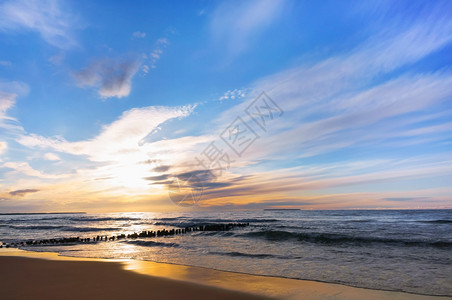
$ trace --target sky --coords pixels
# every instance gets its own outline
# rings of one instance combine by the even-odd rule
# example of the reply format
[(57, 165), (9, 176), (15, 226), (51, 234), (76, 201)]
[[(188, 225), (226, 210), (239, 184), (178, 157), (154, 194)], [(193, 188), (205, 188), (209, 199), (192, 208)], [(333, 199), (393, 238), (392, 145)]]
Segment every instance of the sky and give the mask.
[(84, 211), (88, 212), (258, 209), (269, 208), (329, 209), (405, 209), (452, 208), (452, 3), (447, 1), (325, 1), (257, 0), (235, 1), (48, 1), (0, 0), (0, 212), (29, 212)]

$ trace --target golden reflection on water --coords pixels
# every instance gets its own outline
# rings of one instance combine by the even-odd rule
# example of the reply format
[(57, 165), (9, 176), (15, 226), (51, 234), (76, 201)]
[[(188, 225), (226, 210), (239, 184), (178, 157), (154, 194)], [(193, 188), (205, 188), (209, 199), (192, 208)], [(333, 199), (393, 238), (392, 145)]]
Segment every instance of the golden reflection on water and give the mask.
[(178, 265), (174, 265), (137, 260), (130, 260), (123, 262), (124, 269), (136, 272), (141, 274), (153, 276), (160, 276), (178, 280), (187, 280), (190, 276), (189, 267)]
[[(58, 256), (57, 253), (26, 251), (12, 248), (4, 249), (0, 249), (0, 256), (15, 256), (53, 260), (117, 262), (122, 264), (124, 269), (145, 275), (163, 277), (170, 279), (187, 281), (199, 284), (209, 285), (232, 290), (236, 290), (289, 300), (302, 299), (345, 299), (349, 300), (353, 299), (394, 300), (392, 299), (407, 300), (435, 299), (438, 297), (431, 297), (405, 293), (374, 290), (350, 287), (337, 284), (331, 284), (319, 282), (272, 277), (258, 276), (238, 273), (221, 271), (205, 268), (136, 260), (124, 259), (98, 259), (82, 258)], [(125, 247), (122, 251), (128, 251)]]
[(416, 300), (437, 299), (434, 297), (429, 297), (404, 293), (357, 288), (336, 284), (332, 284), (312, 281), (300, 280), (266, 276), (260, 276), (238, 273), (221, 271), (199, 267), (195, 267), (146, 261), (129, 260), (122, 262), (125, 269), (149, 276), (159, 276), (177, 280), (181, 280), (201, 284), (267, 296), (279, 299), (294, 300), (304, 299), (319, 300), (327, 299), (346, 300), (360, 300), (364, 299), (373, 300)]
[(176, 280), (188, 281), (194, 283), (220, 287), (226, 289), (237, 290), (270, 296), (290, 295), (299, 291), (300, 287), (299, 285), (300, 281), (280, 278), (256, 276), (252, 275), (220, 271), (206, 268), (154, 262), (150, 261), (130, 260), (122, 262), (125, 269), (136, 272), (140, 274), (151, 276), (160, 276)]

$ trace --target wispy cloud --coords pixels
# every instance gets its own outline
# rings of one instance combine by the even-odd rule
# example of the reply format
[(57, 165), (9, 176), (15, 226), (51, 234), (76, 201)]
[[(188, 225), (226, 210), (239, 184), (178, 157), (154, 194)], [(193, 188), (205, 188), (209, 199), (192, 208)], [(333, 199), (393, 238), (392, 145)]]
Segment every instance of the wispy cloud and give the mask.
[(58, 161), (62, 159), (57, 155), (55, 153), (51, 153), (49, 152), (44, 154), (44, 159), (50, 161)]
[[(0, 155), (1, 155), (5, 152), (8, 147), (7, 143), (3, 141), (0, 141)], [(0, 156), (0, 160), (1, 162), (1, 158)]]
[(75, 16), (65, 10), (62, 6), (62, 2), (53, 0), (45, 0), (41, 1), (35, 0), (18, 0), (16, 1), (6, 1), (0, 5), (0, 30), (7, 32), (33, 31), (38, 32), (45, 41), (50, 44), (59, 48), (67, 49), (77, 45), (74, 35), (74, 29), (80, 25), (80, 20), (75, 19)]
[(244, 89), (232, 89), (234, 90), (229, 90), (224, 93), (224, 95), (219, 98), (220, 101), (227, 100), (234, 100), (244, 98), (246, 95), (246, 90)]
[(137, 32), (133, 32), (132, 37), (135, 38), (144, 38), (146, 37), (146, 33), (141, 31), (135, 31)]
[(28, 87), (25, 83), (13, 81), (4, 81), (0, 80), (0, 132), (5, 137), (9, 135), (14, 134), (22, 133), (23, 129), (17, 119), (7, 114), (7, 111), (12, 109), (16, 102), (17, 97), (26, 95), (28, 92)]
[(7, 162), (0, 166), (1, 167), (15, 170), (15, 172), (19, 172), (20, 173), (31, 177), (35, 177), (43, 179), (59, 179), (66, 178), (70, 176), (69, 174), (48, 174), (39, 170), (37, 170), (30, 166), (31, 165), (27, 162)]
[(124, 112), (117, 120), (110, 124), (104, 126), (100, 134), (93, 139), (76, 142), (68, 142), (63, 138), (59, 137), (53, 138), (48, 138), (35, 135), (29, 135), (20, 137), (17, 141), (25, 146), (47, 148), (76, 155), (87, 155), (94, 161), (107, 161), (114, 160), (118, 156), (127, 156), (130, 151), (139, 151), (140, 141), (142, 139), (158, 125), (172, 118), (179, 118), (187, 116), (193, 111), (194, 106), (186, 106), (177, 108), (163, 107), (151, 107), (137, 108)]
[(64, 52), (60, 52), (50, 57), (48, 60), (50, 62), (54, 65), (59, 66), (57, 65), (61, 65), (65, 57), (65, 53)]
[(213, 13), (210, 25), (210, 29), (213, 39), (218, 43), (226, 46), (231, 55), (235, 55), (247, 50), (250, 45), (255, 42), (258, 37), (281, 16), (286, 1), (280, 0), (253, 0), (251, 1), (230, 1), (221, 3)]
[(5, 114), (7, 110), (11, 108), (15, 103), (15, 100), (16, 96), (17, 95), (8, 93), (0, 92), (0, 114)]
[(85, 68), (72, 74), (77, 84), (81, 87), (93, 87), (97, 89), (99, 95), (103, 98), (108, 98), (115, 97), (120, 98), (128, 96), (131, 93), (132, 79), (138, 70), (140, 65), (139, 60), (125, 60), (104, 59), (94, 62)]
[[(452, 95), (452, 74), (447, 70), (442, 70), (432, 73), (402, 73), (395, 76), (388, 76), (382, 81), (381, 76), (420, 60), (451, 43), (452, 37), (451, 30), (442, 30), (442, 28), (452, 28), (452, 22), (443, 14), (433, 16), (427, 15), (417, 21), (398, 29), (386, 30), (347, 53), (320, 61), (299, 66), (259, 80), (252, 85), (247, 101), (238, 105), (227, 111), (218, 119), (218, 124), (225, 126), (236, 116), (243, 112), (256, 95), (265, 90), (287, 112), (282, 120), (274, 123), (269, 134), (260, 142), (259, 147), (250, 151), (248, 159), (259, 159), (271, 154), (287, 156), (289, 151), (298, 153), (298, 157), (306, 157), (359, 145), (378, 142), (409, 134), (417, 136), (424, 132), (422, 121), (417, 121), (420, 112), (426, 117), (425, 108), (442, 106)], [(445, 129), (445, 125), (431, 128), (429, 132)]]
[(166, 38), (159, 38), (155, 43), (152, 51), (148, 54), (147, 53), (143, 54), (143, 59), (144, 57), (143, 63), (141, 67), (141, 69), (144, 74), (148, 74), (151, 69), (155, 69), (157, 65), (157, 63), (160, 59), (163, 54), (165, 49), (169, 44), (169, 40)]
[[(284, 118), (272, 123), (267, 132), (235, 163), (227, 174), (218, 179), (205, 194), (206, 201), (203, 205), (218, 205), (238, 201), (249, 202), (251, 197), (285, 197), (285, 195), (307, 191), (320, 193), (324, 190), (342, 189), (348, 187), (359, 190), (362, 186), (380, 186), (394, 181), (404, 185), (411, 181), (438, 176), (451, 176), (450, 159), (437, 153), (428, 155), (428, 162), (408, 161), (402, 166), (387, 153), (401, 153), (414, 141), (418, 144), (429, 145), (450, 140), (452, 131), (450, 125), (452, 111), (445, 109), (452, 96), (452, 74), (448, 68), (434, 72), (408, 71), (394, 72), (421, 60), (450, 44), (452, 40), (451, 30), (442, 30), (451, 27), (452, 23), (445, 13), (431, 15), (426, 13), (415, 22), (409, 22), (403, 26), (382, 31), (348, 52), (318, 61), (313, 61), (259, 80), (251, 85), (245, 101), (234, 106), (216, 119), (213, 127), (202, 136), (174, 139), (151, 143), (148, 148), (158, 149), (161, 144), (181, 144), (180, 152), (193, 153), (178, 161), (172, 168), (170, 173), (157, 174), (147, 178), (164, 184), (173, 176), (199, 168), (193, 160), (196, 153), (200, 153), (207, 144), (218, 139), (217, 135), (236, 117), (244, 114), (246, 108), (260, 92), (265, 91), (285, 110)], [(357, 152), (373, 152), (380, 160), (376, 165), (372, 158), (359, 163), (355, 161), (349, 162), (337, 169), (331, 168), (334, 164), (323, 165), (324, 171), (295, 173), (289, 178), (283, 176), (291, 173), (287, 170), (276, 171), (272, 160), (294, 164), (301, 158), (307, 159), (321, 155), (328, 155), (328, 159), (339, 160), (344, 151)], [(264, 172), (266, 160), (270, 160), (273, 176)], [(252, 176), (229, 184), (239, 174)], [(370, 202), (360, 206), (365, 207), (371, 202), (386, 198), (375, 194)], [(343, 197), (331, 196), (331, 203)], [(394, 141), (403, 142), (400, 138), (409, 139), (397, 146)], [(440, 201), (445, 204), (446, 198), (442, 197)], [(360, 164), (364, 169), (355, 169)], [(224, 95), (229, 98), (232, 93)]]
[(150, 59), (149, 57), (151, 69), (152, 68), (155, 68), (156, 66), (157, 61), (160, 60), (161, 56), (163, 53), (164, 49), (168, 46), (169, 42), (167, 38), (161, 38), (157, 40), (155, 44), (154, 49), (150, 54)]

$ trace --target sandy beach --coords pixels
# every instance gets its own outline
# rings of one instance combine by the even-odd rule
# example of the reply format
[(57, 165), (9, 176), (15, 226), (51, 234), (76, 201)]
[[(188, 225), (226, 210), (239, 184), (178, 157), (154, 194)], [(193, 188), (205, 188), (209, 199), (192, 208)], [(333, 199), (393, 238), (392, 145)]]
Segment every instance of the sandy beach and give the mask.
[(6, 257), (0, 257), (0, 265), (3, 270), (0, 276), (2, 299), (239, 299), (246, 300), (269, 299), (269, 298), (197, 284), (160, 277), (143, 275), (124, 270), (119, 263), (113, 263), (86, 261), (57, 261), (19, 257)]
[(14, 249), (0, 249), (0, 288), (3, 299), (96, 299), (100, 298), (117, 299), (140, 299), (144, 298), (157, 299), (284, 299), (451, 299), (447, 297), (435, 297), (396, 292), (383, 291), (350, 287), (336, 284), (234, 273), (204, 268), (134, 260), (109, 260), (63, 257), (53, 253), (42, 253), (25, 251)]

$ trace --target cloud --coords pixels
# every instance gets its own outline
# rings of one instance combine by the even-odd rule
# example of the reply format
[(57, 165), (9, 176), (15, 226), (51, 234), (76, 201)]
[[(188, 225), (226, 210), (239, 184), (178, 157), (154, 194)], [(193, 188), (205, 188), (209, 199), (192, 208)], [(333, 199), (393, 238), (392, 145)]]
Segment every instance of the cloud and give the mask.
[(64, 51), (54, 55), (49, 58), (48, 61), (52, 63), (54, 65), (61, 65), (65, 57)]
[(32, 147), (49, 148), (58, 151), (76, 155), (88, 155), (92, 161), (108, 161), (127, 156), (131, 153), (140, 152), (140, 140), (147, 136), (147, 134), (160, 124), (170, 119), (186, 117), (194, 110), (195, 106), (169, 107), (151, 107), (136, 108), (126, 111), (115, 121), (107, 125), (103, 126), (102, 131), (94, 139), (75, 142), (68, 142), (63, 138), (59, 137), (49, 138), (31, 134), (20, 137), (17, 141), (24, 146)]
[(58, 161), (62, 159), (57, 155), (53, 153), (45, 153), (44, 155), (44, 159), (46, 160), (53, 161)]
[(149, 74), (150, 68), (149, 66), (144, 64), (142, 67), (142, 69), (143, 73), (147, 74), (148, 72)]
[(14, 98), (18, 96), (23, 96), (27, 94), (29, 90), (28, 85), (23, 82), (16, 81), (12, 81), (2, 80), (0, 77), (0, 88), (1, 98), (13, 97)]
[[(6, 151), (8, 147), (7, 143), (2, 141), (0, 141), (0, 155)], [(1, 158), (0, 160), (1, 162)]]
[(15, 196), (22, 197), (26, 195), (26, 194), (39, 192), (41, 190), (35, 189), (24, 189), (20, 190), (17, 190), (9, 192), (9, 193), (11, 196)]
[(430, 200), (426, 197), (394, 197), (390, 198), (384, 198), (381, 200), (388, 201), (413, 201), (426, 200)]
[(142, 38), (146, 37), (146, 33), (145, 32), (137, 31), (135, 32), (133, 32), (132, 37), (135, 38)]
[(164, 175), (152, 176), (143, 178), (146, 180), (153, 181), (166, 181), (169, 177), (169, 175), (165, 174)]
[(244, 89), (232, 89), (234, 90), (229, 90), (224, 93), (224, 95), (219, 98), (220, 101), (227, 100), (234, 100), (244, 98), (246, 95), (246, 90)]
[(50, 0), (19, 0), (15, 1), (7, 1), (0, 4), (0, 30), (7, 32), (33, 31), (38, 32), (45, 41), (51, 45), (60, 48), (65, 49), (73, 47), (77, 45), (73, 32), (75, 27), (80, 26), (80, 20), (77, 20), (74, 16), (63, 9), (60, 1)]
[[(271, 122), (265, 133), (258, 131), (262, 136), (232, 167), (226, 175), (214, 181), (209, 179), (204, 182), (211, 188), (205, 191), (205, 206), (239, 202), (262, 201), (263, 197), (280, 197), (310, 193), (332, 193), (326, 205), (335, 205), (329, 207), (352, 207), (354, 201), (358, 207), (372, 207), (387, 198), (397, 198), (396, 192), (389, 192), (384, 195), (374, 195), (370, 198), (346, 200), (346, 194), (334, 195), (334, 191), (343, 190), (377, 189), (397, 183), (401, 194), (406, 186), (411, 185), (408, 191), (413, 191), (413, 183), (451, 176), (451, 160), (434, 151), (428, 154), (425, 160), (405, 160), (409, 158), (419, 158), (423, 150), (410, 147), (410, 143), (418, 143), (425, 147), (442, 149), (450, 144), (452, 111), (449, 104), (452, 94), (452, 74), (448, 68), (432, 71), (426, 71), (410, 68), (412, 64), (420, 61), (451, 44), (452, 40), (451, 28), (452, 23), (445, 13), (431, 15), (427, 13), (421, 18), (399, 27), (388, 27), (349, 51), (317, 61), (310, 61), (296, 67), (258, 80), (251, 85), (243, 103), (237, 104), (218, 118), (214, 115), (212, 127), (200, 137), (181, 137), (149, 143), (148, 148), (168, 151), (180, 160), (163, 160), (164, 164), (172, 164), (171, 175), (164, 170), (147, 178), (157, 184), (171, 184), (170, 178), (184, 172), (193, 172), (197, 167), (193, 157), (202, 151), (202, 147), (219, 138), (216, 133), (222, 132), (237, 116), (241, 116), (259, 131), (244, 112), (247, 107), (263, 90), (284, 110), (284, 117)], [(307, 168), (300, 172), (286, 169), (277, 169), (282, 165), (300, 165), (312, 161), (316, 161), (317, 168)], [(362, 161), (353, 161), (336, 165), (347, 154), (361, 156), (369, 155)], [(254, 176), (230, 183), (237, 174)], [(435, 198), (447, 203), (451, 198), (437, 194)], [(179, 145), (173, 154), (165, 145)], [(318, 165), (318, 157), (330, 161), (325, 165)], [(309, 203), (319, 202), (318, 197), (310, 197)], [(229, 150), (226, 145), (223, 150)]]
[(11, 81), (13, 82), (4, 81), (0, 80), (0, 134), (4, 137), (11, 135), (22, 133), (24, 131), (17, 119), (8, 115), (7, 112), (13, 108), (16, 103), (17, 96), (22, 96), (28, 93), (28, 86), (21, 82)]
[[(151, 69), (152, 68), (156, 68), (156, 64), (157, 62), (161, 57), (165, 48), (166, 48), (169, 43), (168, 39), (166, 38), (159, 38), (156, 42), (154, 48), (154, 49), (150, 54), (149, 60)], [(148, 70), (144, 72), (147, 73)]]
[(120, 98), (128, 96), (131, 93), (132, 79), (138, 70), (140, 65), (140, 62), (136, 60), (124, 60), (124, 61), (109, 59), (102, 59), (91, 64), (87, 67), (79, 71), (73, 73), (73, 76), (79, 87), (94, 87), (98, 90), (98, 94), (103, 98), (115, 97)]
[(9, 61), (2, 60), (1, 62), (0, 60), (0, 66), (8, 67), (13, 65), (12, 64), (10, 61)]
[(158, 172), (164, 172), (168, 171), (171, 167), (172, 166), (162, 165), (160, 166), (158, 166), (153, 169), (153, 171)]
[[(148, 164), (142, 162), (150, 160), (160, 160), (159, 155), (154, 155), (141, 145), (141, 140), (147, 136), (158, 125), (170, 119), (186, 117), (192, 113), (194, 106), (183, 106), (181, 107), (152, 107), (136, 108), (125, 112), (114, 122), (104, 125), (100, 133), (91, 139), (72, 142), (67, 141), (61, 137), (45, 137), (33, 134), (23, 135), (15, 140), (20, 144), (29, 148), (51, 149), (55, 151), (78, 156), (80, 160), (88, 161), (85, 168), (77, 168), (77, 173), (72, 175), (70, 179), (82, 182), (90, 182), (91, 188), (111, 191), (136, 195), (148, 192), (148, 182), (143, 178), (155, 175), (149, 171), (155, 167), (154, 163)], [(10, 164), (4, 166), (9, 167), (28, 175), (37, 177), (48, 178), (54, 175), (33, 171), (26, 163), (16, 164)], [(93, 180), (97, 178), (110, 178), (107, 180)], [(58, 174), (55, 178), (62, 178)], [(77, 159), (77, 164), (81, 163)]]
[(68, 174), (48, 174), (33, 168), (26, 162), (7, 162), (0, 166), (0, 167), (12, 169), (23, 174), (31, 177), (35, 177), (43, 179), (60, 179), (71, 176)]
[[(205, 189), (201, 201), (203, 206), (242, 202), (246, 204), (256, 198), (260, 203), (267, 198), (283, 197), (285, 195), (298, 195), (312, 194), (312, 191), (320, 191), (329, 189), (328, 195), (315, 197), (329, 197), (333, 199), (341, 199), (332, 193), (332, 188), (357, 190), (361, 186), (365, 185), (369, 194), (373, 190), (372, 185), (376, 187), (377, 193), (391, 195), (393, 196), (380, 196), (380, 199), (393, 197), (397, 198), (401, 195), (429, 194), (429, 191), (417, 192), (410, 187), (408, 191), (403, 191), (404, 187), (400, 183), (409, 180), (428, 178), (432, 176), (452, 176), (451, 167), (452, 161), (424, 163), (413, 166), (411, 160), (399, 164), (396, 159), (380, 163), (381, 171), (370, 170), (366, 161), (358, 170), (355, 162), (348, 163), (326, 164), (317, 165), (312, 167), (300, 166), (293, 168), (282, 169), (256, 173), (251, 176), (244, 176), (233, 178), (218, 178), (216, 182), (206, 180), (208, 187), (210, 183), (220, 183), (212, 189)], [(378, 186), (384, 183), (396, 183), (400, 186), (398, 192), (381, 192)], [(355, 199), (348, 199), (347, 201), (355, 202)], [(306, 196), (300, 196), (300, 201)]]
[[(190, 187), (202, 182), (204, 197), (199, 203), (201, 207), (235, 208), (294, 207), (321, 208), (412, 207), (424, 202), (450, 206), (451, 188), (433, 188), (452, 176), (452, 160), (447, 150), (452, 136), (450, 100), (452, 96), (452, 74), (449, 68), (428, 70), (429, 64), (420, 68), (418, 63), (451, 44), (452, 23), (444, 13), (432, 15), (425, 11), (410, 22), (392, 22), (355, 47), (322, 59), (304, 58), (303, 64), (258, 80), (245, 89), (231, 89), (222, 96), (221, 100), (243, 97), (243, 101), (214, 104), (230, 108), (218, 117), (213, 109), (199, 110), (194, 123), (202, 123), (203, 129), (195, 134), (193, 128), (175, 121), (192, 114), (194, 107), (145, 107), (128, 110), (89, 139), (69, 142), (62, 137), (49, 137), (23, 133), (16, 141), (25, 147), (46, 149), (35, 156), (51, 158), (50, 151), (66, 153), (63, 163), (75, 156), (85, 164), (72, 174), (51, 198), (65, 198), (69, 193), (84, 206), (86, 199), (131, 199), (154, 196), (164, 202), (168, 187), (173, 186), (176, 177)], [(212, 21), (212, 36), (225, 43), (232, 55), (242, 53), (268, 28), (276, 23), (284, 6), (281, 2), (221, 3)], [(219, 177), (212, 176), (215, 170), (199, 170), (195, 158), (213, 141), (222, 143), (218, 135), (238, 116), (242, 116), (261, 136), (241, 157), (230, 157), (236, 162)], [(79, 85), (100, 90), (105, 86), (121, 86), (124, 81), (108, 79), (121, 74), (130, 74), (129, 86), (135, 72), (125, 72), (120, 62), (101, 60), (80, 71)], [(264, 90), (284, 111), (283, 117), (270, 122), (266, 132), (261, 131), (246, 114), (245, 109)], [(17, 170), (6, 177), (20, 176), (21, 180), (37, 180), (22, 175), (54, 180), (60, 176), (34, 169), (26, 162), (11, 162), (1, 166)], [(161, 58), (168, 41), (159, 40), (150, 54), (142, 59), (141, 69), (146, 72)], [(176, 131), (182, 129), (191, 134), (161, 134), (161, 128)], [(54, 193), (55, 189), (42, 188), (29, 181), (18, 186), (31, 186)], [(110, 87), (108, 95), (128, 94), (131, 86), (126, 94)], [(9, 111), (14, 103), (3, 101), (4, 111)], [(99, 201), (92, 206), (108, 203)], [(269, 19), (261, 19), (261, 12)], [(45, 164), (48, 169), (56, 164)], [(231, 152), (224, 144), (223, 150)]]
[[(396, 137), (407, 136), (418, 137), (428, 131), (433, 134), (447, 131), (450, 127), (446, 124), (437, 124), (433, 127), (424, 124), (418, 119), (420, 113), (425, 118), (433, 118), (440, 106), (445, 104), (452, 95), (452, 73), (447, 69), (424, 73), (402, 72), (395, 74), (391, 72), (421, 60), (450, 44), (452, 40), (452, 30), (443, 30), (452, 27), (452, 22), (445, 13), (433, 15), (427, 14), (422, 18), (401, 27), (384, 30), (347, 53), (304, 64), (261, 79), (252, 84), (246, 100), (223, 113), (216, 123), (223, 129), (236, 117), (240, 115), (259, 93), (266, 91), (271, 97), (286, 113), (283, 118), (273, 122), (264, 138), (258, 141), (259, 145), (250, 150), (244, 159), (255, 160), (274, 155), (282, 157), (295, 154), (299, 157), (308, 157), (366, 144), (388, 142)], [(431, 135), (432, 139), (444, 139), (445, 135)], [(442, 110), (447, 116), (452, 113)], [(444, 123), (444, 118), (437, 121)], [(380, 78), (385, 74), (385, 79)]]
[(210, 29), (213, 39), (220, 44), (226, 44), (227, 50), (233, 55), (238, 54), (246, 50), (259, 36), (281, 16), (286, 1), (280, 0), (252, 0), (250, 1), (230, 1), (221, 3), (214, 12), (210, 25)]
[(155, 43), (152, 51), (148, 54), (144, 53), (143, 56), (143, 63), (141, 66), (141, 70), (144, 74), (148, 74), (150, 70), (151, 69), (155, 69), (158, 61), (159, 61), (164, 52), (165, 48), (169, 45), (169, 40), (166, 38), (159, 38)]
[(0, 117), (1, 115), (1, 114), (5, 114), (7, 110), (11, 108), (15, 103), (15, 99), (17, 95), (8, 93), (0, 92)]

